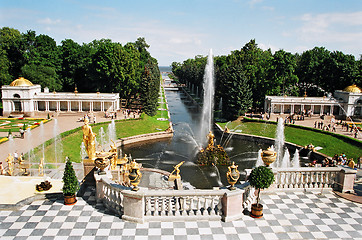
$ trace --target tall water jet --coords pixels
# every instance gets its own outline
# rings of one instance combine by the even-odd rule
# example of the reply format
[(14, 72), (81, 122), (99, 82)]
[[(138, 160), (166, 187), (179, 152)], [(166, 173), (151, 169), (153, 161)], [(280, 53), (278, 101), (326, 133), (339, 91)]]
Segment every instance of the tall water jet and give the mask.
[(40, 137), (42, 144), (42, 157), (45, 161), (45, 146), (44, 131), (44, 125), (42, 121), (40, 123)]
[(292, 163), (292, 167), (295, 168), (299, 168), (300, 166), (300, 158), (298, 149), (296, 149), (296, 150), (293, 157)]
[(284, 168), (289, 168), (290, 166), (290, 155), (288, 149), (286, 148), (284, 152), (284, 157), (283, 155), (282, 161), (279, 167)]
[(8, 140), (8, 152), (12, 154), (13, 155), (14, 155), (15, 149), (15, 145), (14, 140), (12, 135), (9, 135)]
[(275, 162), (275, 166), (277, 167), (281, 167), (281, 165), (283, 157), (283, 152), (285, 140), (284, 133), (284, 122), (283, 118), (279, 118), (277, 128), (275, 140), (275, 149), (277, 153), (277, 158)]
[(108, 124), (108, 130), (107, 128), (108, 134), (108, 145), (111, 145), (113, 140), (114, 143), (117, 140), (116, 133), (115, 120), (113, 119), (112, 118), (111, 123)]
[(80, 152), (81, 159), (85, 159), (87, 155), (87, 154), (84, 142), (82, 142), (80, 148), (81, 149)]
[(260, 149), (259, 150), (257, 154), (259, 154), (257, 156), (257, 160), (255, 166), (256, 167), (265, 165), (264, 164), (264, 163), (262, 159), (262, 155), (261, 157), (262, 153), (262, 151), (264, 150)]
[(101, 145), (101, 149), (103, 150), (105, 149), (106, 141), (106, 137), (103, 127), (101, 127), (99, 131), (99, 135), (100, 139), (98, 140), (100, 140), (99, 144)]
[(54, 119), (53, 135), (54, 141), (54, 155), (56, 167), (56, 168), (60, 167), (57, 165), (62, 162), (62, 154), (63, 148), (61, 140), (60, 131), (58, 124), (58, 123), (57, 119)]
[(31, 128), (27, 128), (26, 131), (26, 141), (27, 149), (29, 149), (27, 154), (28, 154), (29, 170), (31, 174), (32, 162), (33, 162), (32, 155), (32, 146), (31, 141), (32, 143), (32, 137)]
[(214, 105), (214, 93), (215, 89), (214, 84), (215, 86), (214, 79), (214, 66), (212, 50), (211, 48), (207, 59), (207, 63), (205, 69), (203, 87), (204, 92), (203, 99), (203, 105), (201, 122), (200, 133), (200, 141), (202, 146), (205, 146), (207, 142), (207, 138), (206, 137), (211, 129), (212, 129), (213, 109)]

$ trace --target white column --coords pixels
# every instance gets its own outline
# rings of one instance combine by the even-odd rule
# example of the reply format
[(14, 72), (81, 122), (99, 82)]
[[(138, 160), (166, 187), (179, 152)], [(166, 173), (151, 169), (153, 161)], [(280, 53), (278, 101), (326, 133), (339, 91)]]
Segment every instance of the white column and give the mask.
[(330, 115), (333, 115), (333, 111), (334, 107), (332, 104), (330, 107)]
[(294, 104), (291, 104), (291, 114), (294, 114)]
[(101, 112), (104, 112), (104, 101), (102, 101), (101, 104)]
[(281, 104), (281, 114), (284, 114), (284, 104)]
[(67, 111), (70, 112), (71, 110), (71, 101), (67, 101)]
[(60, 101), (56, 101), (56, 107), (57, 111), (60, 111)]
[(93, 112), (93, 101), (91, 101), (90, 104), (90, 112)]
[(314, 114), (314, 105), (312, 103), (311, 108), (311, 113)]
[(275, 108), (274, 104), (271, 103), (270, 108), (270, 113), (274, 113), (274, 106)]
[(320, 115), (323, 115), (324, 109), (324, 105), (321, 105), (321, 109), (320, 107), (321, 111), (320, 109)]
[(301, 104), (301, 112), (305, 111), (304, 110), (304, 104)]
[(45, 111), (49, 111), (49, 101), (45, 101)]
[(82, 101), (79, 101), (79, 112), (82, 112)]

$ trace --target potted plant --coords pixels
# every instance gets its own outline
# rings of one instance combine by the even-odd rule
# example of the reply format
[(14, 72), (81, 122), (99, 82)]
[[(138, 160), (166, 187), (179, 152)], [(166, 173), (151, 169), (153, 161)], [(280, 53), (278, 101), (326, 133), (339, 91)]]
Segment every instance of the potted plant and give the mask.
[(267, 167), (263, 166), (259, 166), (259, 167), (253, 169), (250, 174), (248, 180), (251, 186), (257, 189), (257, 202), (256, 204), (252, 204), (251, 208), (251, 212), (250, 216), (256, 218), (261, 218), (263, 215), (263, 205), (259, 203), (260, 199), (260, 190), (263, 189), (268, 188), (274, 181), (274, 175), (271, 169)]
[(76, 203), (77, 201), (75, 194), (79, 189), (79, 183), (77, 178), (75, 174), (74, 167), (73, 169), (72, 163), (68, 157), (67, 158), (63, 178), (63, 185), (64, 183), (62, 190), (63, 191), (64, 201), (65, 205), (72, 205)]

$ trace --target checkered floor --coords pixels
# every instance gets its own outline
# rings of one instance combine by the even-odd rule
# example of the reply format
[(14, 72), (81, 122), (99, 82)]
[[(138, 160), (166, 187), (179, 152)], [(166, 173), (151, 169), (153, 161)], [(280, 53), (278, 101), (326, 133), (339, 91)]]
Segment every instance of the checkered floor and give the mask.
[(331, 192), (321, 194), (309, 192), (276, 193), (269, 195), (262, 195), (262, 201), (264, 205), (264, 217), (260, 219), (254, 219), (246, 215), (240, 220), (226, 223), (221, 221), (177, 222), (153, 222), (142, 224), (137, 224), (123, 221), (119, 216), (115, 216), (110, 213), (101, 205), (96, 203), (94, 195), (94, 188), (88, 188), (83, 197), (78, 199), (77, 205), (71, 206), (65, 206), (61, 200), (51, 200), (37, 201), (23, 207), (17, 211), (0, 211), (0, 239), (122, 239), (215, 239), (219, 240), (226, 239), (351, 239), (362, 239), (362, 206), (337, 197)]

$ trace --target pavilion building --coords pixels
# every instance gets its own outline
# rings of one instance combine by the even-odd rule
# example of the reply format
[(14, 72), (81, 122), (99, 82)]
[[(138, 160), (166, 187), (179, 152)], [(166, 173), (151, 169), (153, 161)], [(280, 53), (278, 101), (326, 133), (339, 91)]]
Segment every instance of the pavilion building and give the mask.
[(3, 85), (1, 89), (2, 91), (3, 116), (7, 117), (13, 114), (17, 115), (21, 114), (25, 116), (33, 116), (40, 112), (50, 112), (54, 111), (59, 112), (75, 112), (116, 111), (120, 109), (120, 100), (119, 93), (78, 93), (77, 89), (73, 92), (50, 92), (46, 87), (42, 93), (40, 85), (31, 83), (30, 81), (21, 77), (21, 78), (15, 80), (9, 85)]
[(362, 90), (354, 84), (347, 87), (343, 90), (338, 90), (334, 92), (334, 97), (307, 97), (306, 95), (303, 97), (281, 96), (266, 96), (264, 106), (265, 112), (273, 114), (291, 114), (310, 111), (312, 114), (323, 115), (332, 115), (344, 117), (353, 117), (362, 118)]

